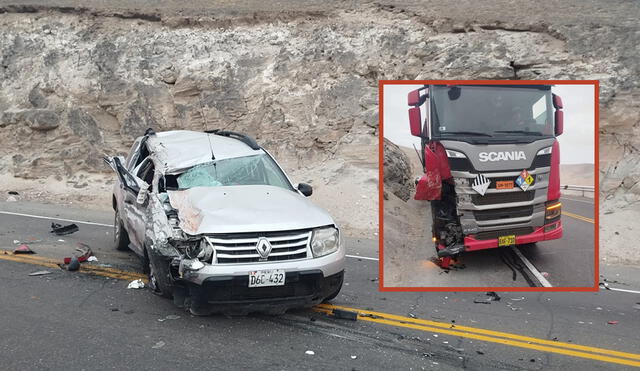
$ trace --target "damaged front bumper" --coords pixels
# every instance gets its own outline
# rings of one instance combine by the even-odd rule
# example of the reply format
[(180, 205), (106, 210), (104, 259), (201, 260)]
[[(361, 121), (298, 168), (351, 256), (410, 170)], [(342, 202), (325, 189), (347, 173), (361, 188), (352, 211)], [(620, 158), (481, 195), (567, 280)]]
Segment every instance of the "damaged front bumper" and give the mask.
[[(170, 259), (164, 258), (164, 266), (169, 268), (168, 274), (171, 278), (174, 301), (178, 306), (188, 307), (193, 314), (204, 315), (216, 313), (244, 314), (252, 312), (266, 312), (281, 313), (290, 308), (311, 306), (319, 303), (337, 291), (342, 286), (345, 254), (344, 248), (340, 248), (337, 252), (321, 257), (301, 260), (248, 264), (204, 264), (197, 260), (177, 257)], [(281, 286), (249, 287), (249, 272), (269, 269), (281, 269), (285, 271), (285, 284)]]
[(189, 298), (189, 306), (192, 313), (200, 315), (206, 315), (214, 313), (222, 313), (245, 314), (253, 312), (268, 312), (281, 313), (288, 309), (296, 307), (308, 307), (319, 303), (341, 287), (343, 280), (343, 271), (329, 276), (324, 276), (321, 270), (307, 270), (309, 271), (287, 272), (284, 286), (277, 286), (248, 288), (248, 276), (213, 276), (208, 278), (200, 285), (188, 282), (174, 292), (174, 301), (178, 301)]
[[(562, 222), (559, 220), (545, 225), (536, 229), (533, 233), (515, 236), (516, 241), (515, 245), (520, 245), (533, 243), (537, 242), (557, 239), (561, 238), (563, 233)], [(465, 251), (471, 251), (495, 248), (499, 248), (498, 239), (477, 240), (472, 236), (466, 236), (464, 240)]]

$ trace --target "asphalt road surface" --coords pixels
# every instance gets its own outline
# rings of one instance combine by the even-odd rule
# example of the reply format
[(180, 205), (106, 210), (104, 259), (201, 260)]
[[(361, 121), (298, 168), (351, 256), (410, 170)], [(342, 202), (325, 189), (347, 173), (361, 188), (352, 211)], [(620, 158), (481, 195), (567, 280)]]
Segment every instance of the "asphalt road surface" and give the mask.
[[(163, 369), (167, 368), (248, 369), (501, 369), (505, 370), (574, 369), (603, 369), (618, 370), (640, 365), (640, 283), (630, 280), (623, 291), (605, 291), (582, 293), (498, 293), (502, 300), (476, 304), (486, 293), (444, 293), (378, 292), (377, 241), (347, 239), (348, 257), (345, 287), (333, 303), (305, 310), (292, 311), (282, 316), (253, 315), (242, 317), (194, 317), (146, 290), (126, 289), (128, 281), (141, 276), (140, 263), (134, 255), (111, 249), (112, 231), (110, 213), (21, 203), (0, 203), (0, 250), (0, 265), (0, 349), (4, 369)], [(100, 261), (84, 264), (80, 272), (65, 272), (54, 264), (73, 251), (77, 242), (88, 243)], [(49, 233), (50, 222), (87, 221), (94, 224), (78, 223), (79, 232), (60, 238)], [(330, 313), (336, 306), (359, 312), (358, 321), (335, 319)], [(609, 273), (622, 283), (627, 275), (637, 275), (638, 269), (609, 267)], [(10, 253), (17, 245), (14, 241), (26, 241), (37, 254), (17, 256)], [(50, 275), (28, 276), (34, 271), (49, 270)]]
[[(436, 263), (435, 250), (429, 236), (425, 236), (424, 249), (414, 249), (419, 255), (413, 259), (414, 265), (406, 268), (413, 273), (403, 275), (403, 282), (397, 285), (401, 287), (579, 287), (593, 287), (597, 284), (594, 273), (595, 267), (595, 240), (594, 199), (573, 196), (561, 198), (563, 214), (562, 218), (564, 231), (561, 239), (541, 242), (517, 247), (518, 253), (512, 248), (502, 248), (482, 250), (462, 254), (448, 270), (442, 270)], [(431, 231), (430, 219), (425, 229)], [(385, 271), (385, 275), (394, 273)]]

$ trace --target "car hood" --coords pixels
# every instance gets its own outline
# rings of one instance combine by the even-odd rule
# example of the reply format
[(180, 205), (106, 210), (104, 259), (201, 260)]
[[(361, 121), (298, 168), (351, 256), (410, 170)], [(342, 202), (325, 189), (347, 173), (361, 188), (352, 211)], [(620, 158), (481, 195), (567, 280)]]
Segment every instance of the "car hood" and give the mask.
[(261, 185), (247, 185), (243, 186), (209, 187), (195, 187), (187, 190), (173, 191), (168, 191), (171, 206), (178, 211), (179, 220), (181, 229), (187, 234), (257, 232), (279, 231), (311, 228), (334, 224), (333, 220), (328, 213), (298, 193), (278, 187)]

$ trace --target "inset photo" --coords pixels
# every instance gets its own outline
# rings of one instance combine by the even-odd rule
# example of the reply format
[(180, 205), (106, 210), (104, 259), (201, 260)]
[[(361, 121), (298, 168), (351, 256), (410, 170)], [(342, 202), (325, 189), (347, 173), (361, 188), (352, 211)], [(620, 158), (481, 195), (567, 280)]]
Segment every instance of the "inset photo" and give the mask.
[(547, 81), (541, 80), (439, 81), (380, 81), (380, 247), (381, 291), (487, 291), (596, 291), (598, 285), (598, 81)]

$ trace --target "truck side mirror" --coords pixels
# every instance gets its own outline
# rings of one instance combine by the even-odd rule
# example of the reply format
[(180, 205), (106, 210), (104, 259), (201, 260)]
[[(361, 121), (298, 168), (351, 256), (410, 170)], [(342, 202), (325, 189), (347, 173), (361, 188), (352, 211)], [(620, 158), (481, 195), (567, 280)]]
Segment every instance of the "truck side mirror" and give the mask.
[(558, 136), (563, 133), (563, 103), (561, 97), (555, 94), (552, 94), (552, 102), (555, 109), (555, 135)]
[(563, 132), (563, 111), (559, 110), (555, 110), (555, 135), (558, 136), (562, 134)]
[(422, 136), (421, 119), (421, 115), (420, 108), (418, 107), (414, 107), (409, 109), (409, 119), (411, 135), (415, 136), (420, 137)]
[(563, 103), (561, 97), (555, 94), (552, 94), (553, 101), (553, 105), (556, 110), (561, 109), (563, 109)]

